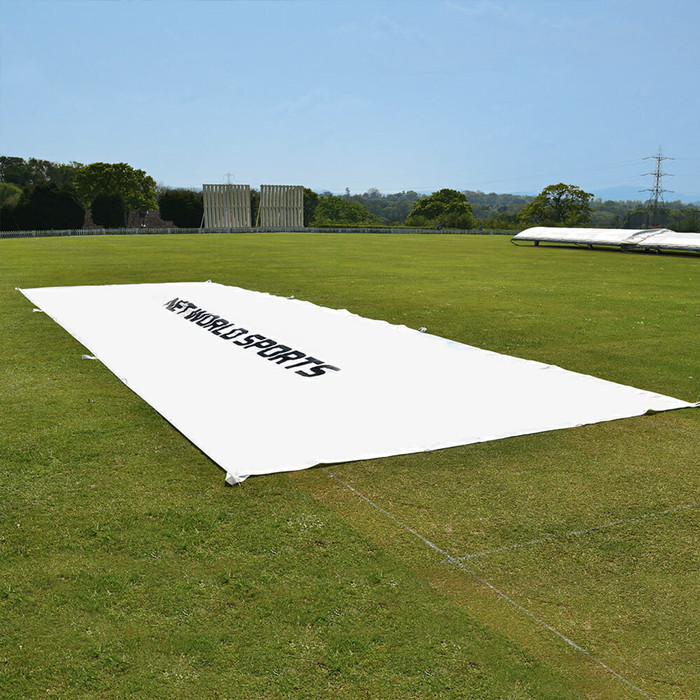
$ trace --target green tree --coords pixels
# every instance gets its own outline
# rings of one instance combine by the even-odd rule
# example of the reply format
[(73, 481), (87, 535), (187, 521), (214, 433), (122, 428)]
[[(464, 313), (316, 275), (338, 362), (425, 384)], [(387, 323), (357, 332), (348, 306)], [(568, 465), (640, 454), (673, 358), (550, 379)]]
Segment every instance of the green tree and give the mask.
[(418, 200), (413, 206), (406, 220), (407, 225), (431, 228), (441, 226), (452, 228), (469, 229), (474, 228), (476, 224), (472, 209), (465, 194), (452, 189), (445, 188)]
[(577, 186), (561, 183), (544, 187), (540, 194), (520, 211), (518, 218), (521, 223), (527, 225), (554, 226), (564, 226), (573, 227), (590, 225), (593, 212), (591, 201), (594, 195), (586, 192)]
[(515, 214), (506, 212), (504, 213), (496, 212), (478, 219), (478, 225), (483, 229), (506, 230), (518, 230), (521, 228)]
[(8, 230), (11, 225), (12, 221), (11, 213), (16, 207), (20, 201), (22, 196), (22, 190), (14, 184), (0, 181), (0, 230)]
[(366, 207), (369, 212), (377, 216), (383, 224), (399, 224), (404, 223), (414, 204), (421, 197), (414, 191), (383, 195), (377, 188), (370, 188), (366, 193), (351, 196), (352, 200)]
[(68, 164), (60, 164), (38, 159), (31, 158), (27, 161), (18, 157), (0, 156), (0, 180), (23, 187), (30, 185), (53, 184), (62, 189), (69, 189), (78, 170), (83, 165), (74, 161)]
[(15, 207), (19, 203), (23, 190), (14, 184), (6, 182), (0, 182), (0, 209), (10, 209)]
[(125, 226), (125, 208), (121, 196), (117, 193), (100, 193), (95, 198), (91, 206), (92, 219), (94, 223), (105, 228), (121, 228)]
[(143, 206), (153, 209), (157, 209), (156, 190), (156, 181), (142, 170), (136, 169), (125, 163), (112, 164), (99, 162), (84, 166), (77, 171), (74, 181), (74, 187), (82, 203), (86, 208), (91, 207), (96, 197), (101, 194), (118, 194), (121, 198), (127, 211), (138, 209)]
[(199, 228), (202, 222), (203, 212), (203, 195), (201, 191), (195, 191), (187, 189), (178, 188), (166, 190), (160, 194), (158, 204), (162, 219), (173, 222), (178, 228)]
[(672, 217), (669, 225), (673, 230), (681, 232), (700, 232), (700, 211), (691, 206), (681, 210), (673, 210)]
[(304, 226), (309, 226), (311, 221), (313, 221), (319, 201), (319, 194), (308, 188), (304, 188), (303, 201), (303, 222)]
[(83, 226), (85, 211), (70, 192), (58, 189), (54, 184), (44, 184), (24, 191), (22, 199), (13, 212), (16, 227), (23, 230), (79, 229)]
[(648, 206), (642, 206), (631, 210), (626, 213), (623, 223), (623, 228), (635, 229), (654, 228), (667, 227), (672, 219), (672, 212), (665, 207), (658, 207), (654, 216), (652, 209)]
[(378, 218), (369, 212), (367, 208), (356, 202), (346, 198), (333, 195), (319, 197), (312, 225), (317, 226), (328, 226), (349, 225), (353, 226), (374, 225), (381, 222)]

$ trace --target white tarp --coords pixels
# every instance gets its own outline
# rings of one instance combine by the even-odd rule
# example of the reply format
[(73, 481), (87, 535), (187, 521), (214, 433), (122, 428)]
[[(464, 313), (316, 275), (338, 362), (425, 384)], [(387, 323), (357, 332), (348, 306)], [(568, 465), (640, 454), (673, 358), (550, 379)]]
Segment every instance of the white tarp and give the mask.
[(666, 229), (635, 229), (570, 228), (564, 227), (531, 227), (515, 235), (512, 240), (516, 242), (525, 241), (557, 243), (566, 243), (590, 246), (596, 245), (609, 246), (619, 246), (626, 249), (635, 249), (672, 250), (692, 252), (700, 252), (700, 233), (681, 233)]
[(545, 227), (531, 227), (515, 235), (512, 240), (517, 241), (531, 241), (593, 245), (618, 246), (624, 244), (631, 235), (649, 233), (648, 230), (636, 230), (589, 228)]
[(686, 402), (535, 362), (498, 354), (395, 325), (308, 303), (211, 283), (154, 284), (24, 289), (20, 291), (83, 344), (89, 351), (227, 472), (227, 482), (236, 483), (252, 475), (303, 469), (312, 466), (443, 448), (691, 406)]
[(677, 232), (666, 229), (655, 230), (653, 235), (638, 241), (634, 235), (630, 236), (629, 241), (638, 247), (662, 250), (670, 250), (694, 252), (700, 252), (700, 233), (688, 232)]

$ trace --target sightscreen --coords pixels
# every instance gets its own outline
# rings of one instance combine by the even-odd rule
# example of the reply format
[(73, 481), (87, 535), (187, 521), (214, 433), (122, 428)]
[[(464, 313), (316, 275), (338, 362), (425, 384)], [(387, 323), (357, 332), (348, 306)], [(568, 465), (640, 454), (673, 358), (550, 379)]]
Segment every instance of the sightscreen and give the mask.
[(261, 185), (259, 219), (259, 227), (272, 228), (298, 228), (303, 227), (303, 187), (287, 185)]
[(249, 185), (223, 184), (204, 184), (203, 189), (204, 227), (214, 229), (245, 228), (251, 228), (251, 202)]

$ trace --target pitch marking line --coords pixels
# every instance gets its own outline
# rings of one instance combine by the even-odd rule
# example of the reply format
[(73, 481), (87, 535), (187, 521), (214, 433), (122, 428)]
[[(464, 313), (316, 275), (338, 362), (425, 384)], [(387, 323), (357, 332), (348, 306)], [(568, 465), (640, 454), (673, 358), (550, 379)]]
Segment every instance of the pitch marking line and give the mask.
[(493, 592), (505, 600), (523, 613), (558, 637), (624, 683), (629, 687), (648, 699), (653, 700), (650, 696), (582, 647), (564, 635), (483, 578), (476, 573), (446, 551), (439, 547), (362, 494), (356, 489), (342, 480), (327, 469), (322, 467), (322, 471), (341, 484), (391, 520), (396, 524), (413, 535), (435, 551), (441, 554), (451, 563), (487, 587)]
[(506, 546), (489, 550), (458, 557), (455, 558), (460, 561), (524, 547), (550, 542), (569, 537), (588, 533), (645, 519), (673, 513), (686, 509), (700, 507), (700, 502), (670, 508), (672, 509), (649, 513), (629, 519), (615, 521), (594, 527), (567, 532), (559, 535), (552, 535), (526, 542)]
[(688, 435), (696, 437), (700, 437), (700, 433), (695, 432), (675, 427), (664, 422), (656, 420), (650, 417), (647, 417), (647, 420), (657, 425), (662, 426), (668, 429)]

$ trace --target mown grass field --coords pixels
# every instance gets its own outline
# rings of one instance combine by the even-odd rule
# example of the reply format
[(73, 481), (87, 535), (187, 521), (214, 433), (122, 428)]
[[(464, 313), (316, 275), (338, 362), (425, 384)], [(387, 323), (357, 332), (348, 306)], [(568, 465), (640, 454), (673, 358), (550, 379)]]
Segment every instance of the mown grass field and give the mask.
[[(18, 293), (14, 287), (207, 280), (298, 298), (406, 325), (477, 346), (557, 365), (691, 401), (700, 393), (700, 259), (510, 245), (505, 237), (267, 234), (4, 240), (0, 250), (0, 698), (61, 696), (87, 698), (626, 698), (687, 699), (700, 697), (699, 604), (700, 411), (692, 409), (439, 451), (249, 479), (237, 488), (224, 487), (224, 473), (97, 362), (81, 361), (82, 346)], [(403, 527), (399, 521), (460, 562), (461, 568)]]

